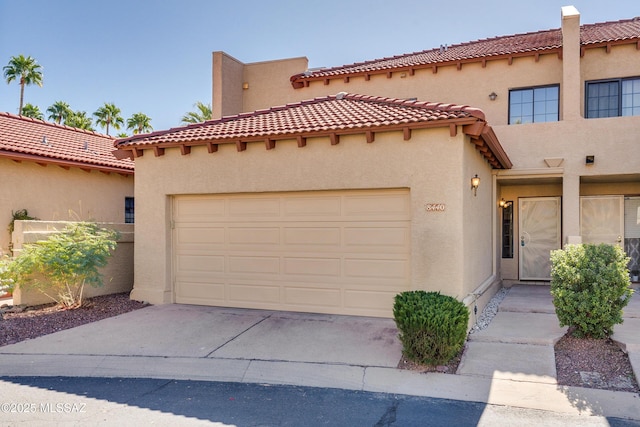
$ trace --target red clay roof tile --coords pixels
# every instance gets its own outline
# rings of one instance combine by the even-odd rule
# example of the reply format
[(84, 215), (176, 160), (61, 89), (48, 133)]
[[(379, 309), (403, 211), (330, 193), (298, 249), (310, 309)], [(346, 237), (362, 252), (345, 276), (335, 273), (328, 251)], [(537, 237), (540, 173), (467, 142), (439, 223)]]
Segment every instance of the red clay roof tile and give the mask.
[(478, 109), (465, 106), (412, 101), (342, 93), (337, 95), (318, 98), (237, 115), (152, 133), (133, 136), (117, 140), (114, 144), (118, 147), (151, 145), (157, 143), (179, 143), (205, 141), (219, 141), (235, 139), (249, 139), (261, 137), (337, 131), (381, 127), (414, 123), (470, 118), (484, 120), (484, 113)]
[(122, 151), (131, 151), (140, 155), (139, 150), (154, 147), (186, 146), (210, 144), (235, 143), (240, 147), (246, 142), (285, 139), (304, 138), (316, 136), (335, 136), (340, 134), (374, 132), (435, 126), (466, 125), (481, 122), (493, 144), (490, 151), (483, 153), (494, 167), (511, 167), (511, 163), (490, 128), (485, 122), (485, 115), (481, 110), (467, 106), (413, 101), (343, 93), (337, 95), (318, 98), (237, 115), (152, 133), (132, 136), (115, 141), (115, 146)]
[[(310, 80), (345, 77), (343, 76), (373, 73), (396, 69), (407, 69), (413, 67), (435, 66), (450, 63), (478, 61), (497, 57), (530, 55), (540, 53), (560, 51), (562, 47), (562, 33), (560, 28), (535, 32), (504, 36), (464, 43), (412, 53), (347, 65), (302, 73), (291, 77), (292, 85), (297, 88), (304, 86), (303, 81)], [(626, 41), (634, 42), (640, 40), (640, 17), (620, 21), (581, 25), (581, 45), (586, 46)]]
[(118, 160), (112, 155), (114, 138), (109, 136), (90, 131), (82, 130), (13, 114), (0, 112), (0, 157), (5, 157), (91, 169), (131, 174), (134, 169), (134, 163), (131, 159)]

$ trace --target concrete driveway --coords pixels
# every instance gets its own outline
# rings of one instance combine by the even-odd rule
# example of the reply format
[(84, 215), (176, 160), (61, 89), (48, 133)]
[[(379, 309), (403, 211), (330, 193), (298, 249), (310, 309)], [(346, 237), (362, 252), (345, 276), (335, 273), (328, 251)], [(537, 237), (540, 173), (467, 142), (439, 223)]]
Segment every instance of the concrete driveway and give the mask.
[(287, 375), (291, 375), (291, 369), (316, 370), (321, 377), (322, 370), (331, 367), (335, 375), (358, 382), (362, 381), (360, 370), (367, 367), (396, 368), (401, 356), (401, 347), (394, 321), (390, 319), (255, 310), (170, 304), (149, 307), (75, 328), (0, 348), (0, 375), (61, 375), (84, 376), (130, 376), (200, 379), (215, 376), (224, 380), (247, 380), (248, 375), (260, 376), (261, 364), (287, 367)]

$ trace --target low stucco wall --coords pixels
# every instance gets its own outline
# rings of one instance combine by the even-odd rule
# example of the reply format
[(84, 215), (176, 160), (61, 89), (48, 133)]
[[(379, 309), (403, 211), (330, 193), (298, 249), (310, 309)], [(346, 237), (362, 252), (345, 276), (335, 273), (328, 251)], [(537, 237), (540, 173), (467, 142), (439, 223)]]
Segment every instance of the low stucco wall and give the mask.
[[(133, 287), (134, 235), (134, 224), (99, 223), (100, 227), (118, 231), (120, 236), (117, 242), (117, 247), (110, 258), (108, 265), (101, 270), (104, 285), (100, 287), (85, 286), (83, 297), (90, 297), (131, 291)], [(45, 240), (49, 235), (65, 228), (70, 223), (63, 221), (16, 221), (12, 239), (15, 257), (19, 254), (24, 244), (32, 243), (41, 240)], [(31, 289), (16, 287), (13, 293), (14, 304), (36, 305), (53, 302), (50, 298), (35, 289)]]

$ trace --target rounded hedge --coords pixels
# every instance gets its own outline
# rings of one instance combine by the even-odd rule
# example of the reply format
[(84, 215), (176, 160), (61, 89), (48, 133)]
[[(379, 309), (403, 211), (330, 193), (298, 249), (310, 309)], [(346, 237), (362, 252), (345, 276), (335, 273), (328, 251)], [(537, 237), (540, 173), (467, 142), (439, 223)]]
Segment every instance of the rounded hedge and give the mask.
[(396, 295), (393, 312), (395, 321), (400, 333), (399, 337), (403, 346), (403, 355), (413, 361), (425, 364), (434, 365), (447, 363), (460, 351), (466, 339), (469, 316), (468, 310), (464, 304), (453, 297), (442, 295), (438, 292), (409, 291)]
[(571, 333), (577, 337), (606, 338), (612, 334), (614, 325), (622, 323), (622, 310), (628, 303), (633, 292), (630, 286), (629, 273), (627, 267), (629, 259), (620, 246), (605, 244), (581, 244), (579, 245), (566, 245), (564, 249), (551, 251), (551, 293), (558, 318), (561, 326), (569, 326)]

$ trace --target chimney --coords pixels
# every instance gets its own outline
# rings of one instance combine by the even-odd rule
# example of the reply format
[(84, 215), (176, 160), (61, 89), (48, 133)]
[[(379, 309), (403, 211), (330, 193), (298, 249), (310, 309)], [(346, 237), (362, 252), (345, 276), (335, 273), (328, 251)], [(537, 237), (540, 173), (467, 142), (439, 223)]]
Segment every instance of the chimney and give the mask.
[(561, 90), (562, 114), (561, 120), (576, 120), (582, 118), (581, 109), (581, 83), (580, 60), (580, 14), (574, 6), (565, 6), (561, 8), (562, 28), (562, 64), (563, 70)]

